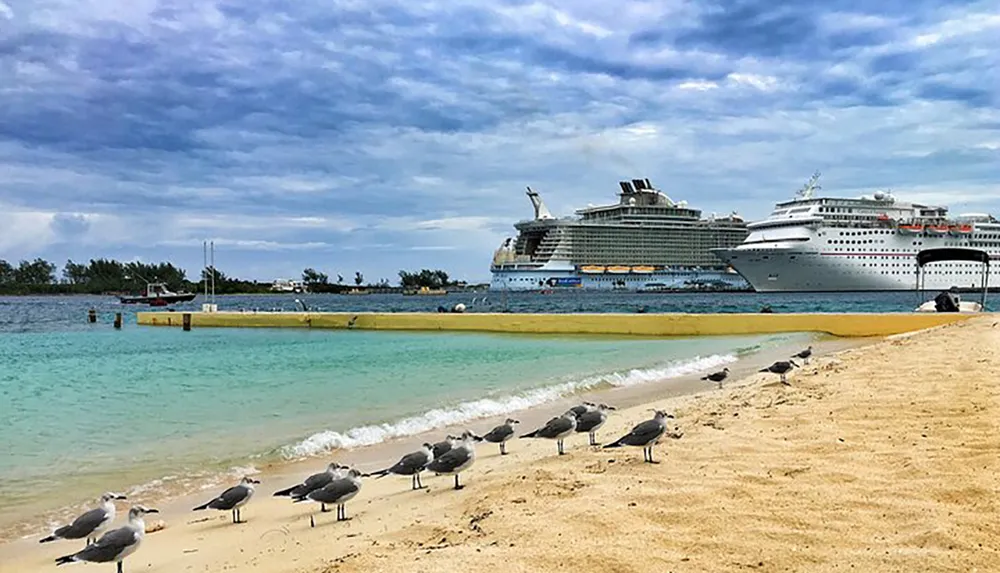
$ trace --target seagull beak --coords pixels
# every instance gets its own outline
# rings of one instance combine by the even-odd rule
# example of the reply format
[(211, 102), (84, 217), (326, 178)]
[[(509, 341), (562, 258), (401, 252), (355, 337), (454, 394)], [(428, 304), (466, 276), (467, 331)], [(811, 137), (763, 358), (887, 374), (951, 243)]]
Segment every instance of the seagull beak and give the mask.
[(259, 484), (262, 482), (259, 480), (253, 479), (252, 482), (254, 484)]
[(154, 508), (148, 508), (147, 510), (146, 508), (146, 513), (159, 513), (159, 510)]
[(614, 407), (609, 405), (605, 407), (609, 410), (615, 411), (616, 409), (617, 411), (616, 407)]
[(125, 500), (128, 498), (124, 495), (118, 495), (114, 497), (116, 498), (114, 499), (121, 500)]

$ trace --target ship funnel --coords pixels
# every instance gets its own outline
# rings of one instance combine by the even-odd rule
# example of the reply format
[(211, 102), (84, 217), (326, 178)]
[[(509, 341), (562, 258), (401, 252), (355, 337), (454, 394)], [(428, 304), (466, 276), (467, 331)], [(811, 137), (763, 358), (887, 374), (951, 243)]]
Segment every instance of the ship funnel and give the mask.
[(644, 179), (644, 180), (646, 188), (652, 190), (653, 188), (649, 179), (647, 178)]
[(624, 194), (630, 194), (634, 193), (630, 183), (627, 181), (619, 181), (620, 186)]
[(543, 202), (539, 194), (533, 190), (528, 185), (527, 190), (527, 194), (533, 205), (535, 213), (535, 220), (553, 219), (554, 218)]
[(643, 179), (633, 179), (632, 182), (637, 191), (638, 190), (647, 189), (645, 182)]

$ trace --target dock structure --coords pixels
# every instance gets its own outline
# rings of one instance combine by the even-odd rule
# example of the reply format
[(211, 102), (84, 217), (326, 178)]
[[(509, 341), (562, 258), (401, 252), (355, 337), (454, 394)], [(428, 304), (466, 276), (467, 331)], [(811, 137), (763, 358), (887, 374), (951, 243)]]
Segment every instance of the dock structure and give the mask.
[(138, 325), (198, 328), (209, 327), (258, 328), (310, 328), (405, 331), (456, 331), (537, 334), (627, 335), (652, 337), (767, 334), (801, 332), (818, 332), (840, 337), (867, 337), (895, 335), (967, 320), (976, 315), (953, 313), (873, 313), (719, 314), (645, 314), (591, 313), (584, 314), (496, 313), (263, 312), (138, 312)]

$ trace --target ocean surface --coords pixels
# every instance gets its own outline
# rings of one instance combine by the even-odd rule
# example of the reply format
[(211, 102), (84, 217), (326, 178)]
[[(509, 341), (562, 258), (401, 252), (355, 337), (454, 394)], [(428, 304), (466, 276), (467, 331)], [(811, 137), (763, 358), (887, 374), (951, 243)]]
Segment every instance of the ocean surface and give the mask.
[[(411, 333), (261, 329), (174, 329), (136, 326), (132, 307), (120, 305), (111, 297), (0, 297), (0, 402), (4, 423), (0, 428), (0, 530), (34, 512), (85, 501), (108, 489), (132, 493), (177, 491), (210, 477), (275, 460), (300, 458), (343, 448), (353, 448), (528, 408), (587, 391), (664, 381), (734, 363), (740, 355), (807, 340), (806, 334), (679, 339), (525, 336), (462, 333)], [(624, 311), (642, 304), (648, 310), (746, 310), (764, 303), (790, 310), (842, 310), (853, 306), (806, 297), (779, 299), (749, 295), (621, 295), (577, 293), (573, 295), (507, 295), (511, 311)], [(311, 308), (329, 310), (421, 310), (458, 302), (481, 308), (483, 293), (441, 297), (299, 295)], [(296, 296), (218, 297), (220, 308), (294, 309)], [(906, 310), (891, 297), (880, 295), (881, 306), (858, 297), (852, 309)], [(110, 327), (114, 312), (126, 312), (124, 329)], [(86, 322), (87, 309), (98, 309), (98, 323)]]

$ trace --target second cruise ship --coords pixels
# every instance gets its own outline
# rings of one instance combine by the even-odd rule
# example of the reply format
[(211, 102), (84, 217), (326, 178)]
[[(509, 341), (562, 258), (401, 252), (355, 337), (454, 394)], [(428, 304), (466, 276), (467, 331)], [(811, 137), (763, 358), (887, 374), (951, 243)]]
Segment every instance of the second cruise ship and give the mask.
[[(758, 292), (799, 292), (912, 290), (916, 288), (916, 254), (921, 250), (939, 247), (963, 247), (987, 251), (992, 259), (1000, 259), (1000, 222), (990, 215), (979, 213), (949, 216), (947, 208), (900, 201), (887, 192), (877, 192), (872, 195), (853, 199), (817, 195), (818, 172), (790, 201), (778, 203), (767, 219), (748, 224), (749, 234), (741, 245), (713, 250), (723, 263), (733, 266)], [(939, 290), (954, 288), (981, 288), (982, 267), (980, 263), (948, 261), (929, 266), (924, 272), (925, 288)], [(1000, 288), (1000, 272), (990, 276), (989, 288)]]

